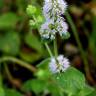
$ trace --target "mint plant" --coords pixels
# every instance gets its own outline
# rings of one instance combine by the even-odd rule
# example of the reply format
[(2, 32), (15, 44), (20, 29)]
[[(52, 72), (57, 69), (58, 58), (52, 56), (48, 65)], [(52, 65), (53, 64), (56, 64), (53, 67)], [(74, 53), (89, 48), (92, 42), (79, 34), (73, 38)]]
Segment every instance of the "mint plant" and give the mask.
[[(18, 7), (17, 14), (10, 12), (0, 16), (0, 32), (4, 29), (4, 30), (3, 34), (0, 33), (0, 83), (0, 96), (96, 96), (96, 89), (88, 84), (87, 80), (93, 81), (94, 85), (95, 85), (94, 81), (90, 73), (88, 64), (89, 64), (87, 57), (84, 50), (83, 50), (81, 42), (78, 35), (78, 32), (70, 14), (69, 14), (67, 9), (72, 5), (70, 5), (64, 0), (44, 0), (42, 9), (40, 5), (42, 0), (33, 0), (28, 1), (24, 0), (15, 0), (17, 3)], [(78, 47), (78, 51), (80, 52), (84, 66), (85, 75), (74, 67), (71, 61), (66, 54), (61, 53), (60, 54), (58, 45), (59, 47), (58, 41), (64, 41), (69, 39), (71, 31), (72, 31)], [(93, 46), (92, 52), (93, 52), (95, 56), (95, 33), (95, 28), (96, 18), (94, 18), (93, 31), (90, 41), (90, 47)], [(25, 71), (21, 74), (18, 73), (22, 71), (23, 67), (26, 72)], [(2, 2), (4, 1), (0, 0), (0, 7), (1, 9)], [(18, 75), (17, 77), (14, 76), (14, 72)], [(8, 79), (8, 83), (9, 85), (6, 84), (6, 79)], [(25, 76), (24, 77), (24, 81), (23, 79), (21, 75)], [(29, 25), (27, 25), (27, 20), (28, 22)], [(23, 31), (26, 31), (27, 28), (27, 33)], [(22, 30), (24, 33), (25, 34), (22, 34)], [(36, 3), (38, 1), (40, 4)], [(26, 5), (28, 7), (25, 9)], [(28, 79), (26, 75), (30, 76), (28, 77)], [(12, 66), (12, 69), (9, 67)], [(19, 75), (20, 75), (19, 79), (18, 77)], [(5, 32), (6, 29), (7, 32)], [(24, 7), (23, 5), (24, 2)], [(70, 28), (70, 33), (69, 31)], [(95, 66), (95, 61), (94, 64)]]
[[(41, 26), (37, 27), (39, 33), (41, 37), (41, 39), (45, 40), (44, 44), (46, 48), (47, 49), (50, 56), (50, 61), (49, 59), (46, 64), (45, 61), (48, 59), (46, 59), (39, 64), (39, 68), (43, 66), (47, 66), (45, 68), (47, 69), (50, 74), (48, 78), (51, 78), (55, 85), (62, 90), (58, 96), (91, 96), (91, 94), (94, 90), (94, 89), (87, 85), (84, 75), (79, 71), (71, 66), (70, 62), (67, 58), (62, 55), (60, 55), (58, 54), (57, 43), (57, 39), (56, 39), (58, 34), (63, 39), (68, 39), (70, 35), (68, 31), (68, 25), (65, 21), (64, 17), (62, 17), (62, 13), (64, 15), (66, 13), (66, 9), (68, 6), (68, 5), (65, 0), (44, 0), (43, 10), (43, 14), (44, 18), (45, 21), (41, 23)], [(35, 17), (34, 16), (35, 12), (34, 11), (31, 13), (32, 8), (35, 8), (33, 7), (29, 7), (28, 5), (27, 12), (29, 14), (33, 14), (31, 15), (33, 20), (30, 22), (33, 24), (30, 24), (32, 27), (38, 25), (38, 19)], [(48, 44), (50, 43), (51, 42), (55, 43), (53, 45), (54, 48), (53, 51), (50, 48)], [(41, 76), (45, 74), (44, 73), (43, 71), (40, 71), (37, 76)], [(47, 42), (50, 41), (49, 43)], [(33, 6), (32, 4), (31, 6)], [(32, 13), (34, 12), (34, 14)], [(54, 51), (54, 53), (52, 52)], [(55, 96), (54, 94), (53, 96)], [(85, 90), (87, 91), (84, 91)], [(65, 94), (67, 95), (64, 95)]]

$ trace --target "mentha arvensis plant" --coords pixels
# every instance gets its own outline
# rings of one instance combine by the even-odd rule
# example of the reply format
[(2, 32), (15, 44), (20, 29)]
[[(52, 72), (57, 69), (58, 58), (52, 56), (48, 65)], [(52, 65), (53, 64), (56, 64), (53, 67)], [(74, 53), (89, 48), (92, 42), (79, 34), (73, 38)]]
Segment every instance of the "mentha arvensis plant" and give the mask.
[[(57, 32), (61, 37), (67, 36), (66, 35), (68, 31), (68, 26), (66, 22), (65, 21), (65, 20), (61, 15), (65, 13), (67, 7), (67, 3), (63, 0), (45, 0), (44, 3), (43, 10), (43, 14), (45, 18), (45, 23), (41, 25), (40, 32), (41, 37), (44, 39), (51, 40), (55, 40)], [(62, 55), (58, 56), (57, 58), (57, 56), (53, 57), (55, 56), (52, 57), (50, 62), (49, 64), (49, 68), (52, 73), (58, 73), (66, 71), (69, 66), (70, 66), (69, 64), (69, 60)]]

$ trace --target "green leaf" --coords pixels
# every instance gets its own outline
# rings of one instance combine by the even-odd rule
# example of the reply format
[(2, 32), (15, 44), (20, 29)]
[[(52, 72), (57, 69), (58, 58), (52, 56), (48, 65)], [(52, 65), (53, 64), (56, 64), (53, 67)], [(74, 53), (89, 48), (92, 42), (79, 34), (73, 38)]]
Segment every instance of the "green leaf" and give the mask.
[(86, 96), (96, 96), (96, 89), (90, 94)]
[(51, 77), (51, 75), (49, 71), (50, 70), (39, 69), (35, 74), (39, 79), (46, 80)]
[(85, 85), (85, 87), (79, 92), (80, 93), (76, 95), (79, 96), (86, 96), (92, 93), (93, 93), (94, 89), (91, 87), (87, 85)]
[(5, 53), (12, 55), (15, 55), (19, 53), (20, 45), (20, 38), (18, 33), (16, 32), (7, 32), (4, 36), (0, 36), (0, 50)]
[(0, 17), (0, 29), (7, 29), (12, 28), (10, 29), (15, 28), (15, 26), (18, 20), (19, 20), (18, 16), (15, 15), (17, 14), (11, 13), (5, 13), (7, 14), (2, 14)]
[(80, 90), (84, 88), (85, 84), (85, 79), (83, 74), (79, 71), (74, 68), (70, 67), (72, 68), (70, 68), (67, 70), (65, 71), (67, 72), (64, 72), (56, 74), (55, 74), (54, 78), (55, 76), (55, 80), (56, 80), (58, 85), (63, 88), (66, 93), (75, 94), (77, 94)]
[(45, 81), (36, 79), (32, 79), (34, 80), (29, 80), (26, 82), (25, 83), (22, 88), (27, 91), (32, 91), (36, 93), (37, 94), (41, 93), (42, 92), (46, 89), (46, 85), (47, 83)]
[(5, 91), (4, 90), (0, 85), (0, 96), (5, 96)]
[(56, 85), (52, 82), (48, 82), (48, 90), (52, 95), (53, 96), (65, 96), (63, 92), (62, 93), (62, 89), (61, 89)]
[(39, 69), (35, 74), (38, 78), (43, 79), (48, 79), (51, 75), (50, 71), (49, 70), (48, 65), (50, 61), (50, 58), (48, 58), (42, 61), (38, 64), (37, 65), (37, 66)]
[[(6, 89), (5, 91), (6, 95), (4, 96), (22, 96), (22, 94), (17, 91), (13, 89)], [(1, 95), (0, 94), (0, 96), (1, 96)]]
[(39, 39), (33, 34), (29, 32), (30, 33), (26, 34), (25, 39), (26, 44), (27, 44), (32, 48), (36, 50), (37, 52), (42, 53), (43, 51), (42, 45), (40, 41), (41, 40), (37, 40)]

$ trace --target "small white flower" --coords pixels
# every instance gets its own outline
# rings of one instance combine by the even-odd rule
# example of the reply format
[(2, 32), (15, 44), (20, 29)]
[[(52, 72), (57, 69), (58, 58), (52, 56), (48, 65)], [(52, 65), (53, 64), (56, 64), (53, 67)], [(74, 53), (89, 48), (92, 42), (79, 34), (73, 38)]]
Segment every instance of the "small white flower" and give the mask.
[(56, 30), (53, 28), (52, 30), (51, 25), (55, 26), (54, 25), (54, 21), (52, 20), (48, 20), (43, 24), (42, 25), (40, 29), (40, 33), (41, 37), (47, 39), (51, 39), (51, 40), (55, 39)]
[[(50, 71), (53, 73), (57, 73), (64, 72), (70, 67), (70, 64), (68, 59), (62, 55), (60, 55), (55, 59), (54, 57), (52, 58), (50, 63), (49, 64)], [(56, 61), (56, 59), (57, 59), (57, 60)]]

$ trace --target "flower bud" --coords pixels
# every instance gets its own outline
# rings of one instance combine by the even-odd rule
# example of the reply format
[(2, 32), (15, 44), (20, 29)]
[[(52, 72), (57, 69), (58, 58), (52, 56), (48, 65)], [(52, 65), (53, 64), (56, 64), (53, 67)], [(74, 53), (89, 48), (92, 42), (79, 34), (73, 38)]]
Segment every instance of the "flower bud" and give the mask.
[(27, 9), (26, 10), (27, 14), (30, 16), (36, 13), (36, 7), (32, 5), (28, 5)]
[(30, 20), (29, 23), (30, 26), (35, 27), (36, 26), (36, 22), (34, 20)]

